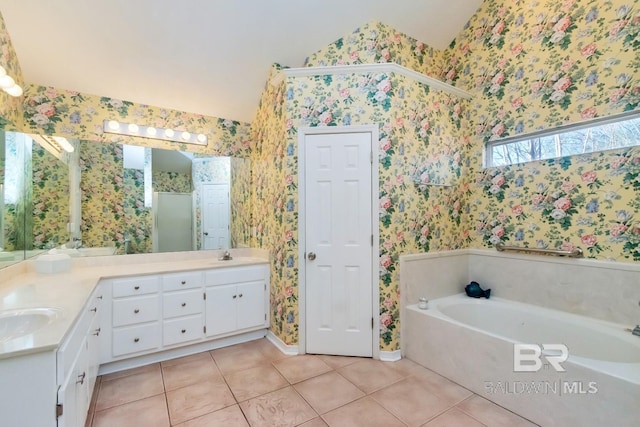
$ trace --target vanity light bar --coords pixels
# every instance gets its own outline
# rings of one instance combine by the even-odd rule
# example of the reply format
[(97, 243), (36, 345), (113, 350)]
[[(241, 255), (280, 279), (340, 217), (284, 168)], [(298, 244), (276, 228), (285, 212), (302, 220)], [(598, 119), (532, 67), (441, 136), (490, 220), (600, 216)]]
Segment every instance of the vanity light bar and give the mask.
[(63, 150), (69, 153), (74, 152), (74, 147), (66, 138), (57, 136), (38, 135), (32, 134), (31, 138), (38, 142), (40, 145), (52, 154), (57, 157), (61, 152)]
[(0, 65), (0, 88), (10, 95), (16, 97), (20, 97), (23, 93), (23, 89), (17, 84), (15, 82), (13, 78), (7, 74), (5, 69)]
[(132, 136), (155, 139), (170, 141), (180, 143), (186, 143), (206, 146), (208, 143), (208, 137), (204, 134), (198, 134), (185, 131), (178, 131), (168, 128), (159, 128), (148, 126), (139, 125), (132, 123), (126, 123), (113, 120), (104, 120), (103, 125), (103, 131), (107, 133)]

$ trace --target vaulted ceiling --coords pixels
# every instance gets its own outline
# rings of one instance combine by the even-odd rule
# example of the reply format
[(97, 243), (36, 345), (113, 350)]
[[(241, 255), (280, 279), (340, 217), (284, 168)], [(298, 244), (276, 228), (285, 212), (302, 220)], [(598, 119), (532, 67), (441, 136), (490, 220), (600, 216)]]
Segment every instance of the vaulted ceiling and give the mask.
[(252, 121), (271, 64), (275, 62), (294, 67), (302, 66), (306, 57), (367, 22), (380, 21), (433, 47), (443, 49), (449, 44), (481, 4), (482, 0), (327, 0), (320, 2), (299, 0), (19, 0), (0, 0), (0, 8), (27, 82), (74, 90), (190, 112), (244, 121)]

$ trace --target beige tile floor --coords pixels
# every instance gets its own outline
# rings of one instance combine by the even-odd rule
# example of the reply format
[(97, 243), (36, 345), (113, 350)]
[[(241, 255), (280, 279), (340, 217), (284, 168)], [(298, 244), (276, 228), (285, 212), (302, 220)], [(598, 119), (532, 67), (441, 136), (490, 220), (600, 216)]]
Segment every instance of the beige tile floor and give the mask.
[(319, 427), (324, 426), (356, 426), (497, 427), (534, 426), (531, 423), (407, 359), (391, 363), (368, 359), (334, 356), (285, 356), (267, 340), (263, 339), (103, 376), (98, 379), (87, 423), (87, 427), (153, 427), (176, 426), (184, 427), (289, 426)]

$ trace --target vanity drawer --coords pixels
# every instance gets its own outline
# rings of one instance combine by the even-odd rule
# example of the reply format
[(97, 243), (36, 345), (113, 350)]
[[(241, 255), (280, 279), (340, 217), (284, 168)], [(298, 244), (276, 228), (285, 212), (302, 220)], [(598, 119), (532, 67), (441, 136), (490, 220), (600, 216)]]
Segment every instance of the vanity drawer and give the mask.
[(163, 325), (163, 345), (167, 346), (186, 342), (200, 339), (204, 337), (204, 329), (203, 331), (204, 322), (201, 314), (192, 316), (165, 321)]
[(115, 329), (113, 332), (113, 355), (118, 356), (133, 353), (151, 350), (160, 347), (161, 343), (161, 332), (160, 323), (159, 322), (138, 326)]
[(57, 352), (57, 375), (59, 379), (59, 384), (62, 384), (67, 376), (72, 370), (72, 366), (81, 350), (82, 344), (87, 335), (94, 313), (87, 310), (89, 309), (85, 307), (79, 317), (78, 321), (72, 329), (70, 335), (66, 337)]
[(193, 290), (171, 292), (163, 294), (163, 315), (164, 319), (195, 314), (200, 313), (203, 311), (204, 298), (202, 289), (191, 289)]
[(114, 280), (113, 285), (113, 296), (114, 298), (156, 293), (158, 293), (160, 277), (158, 276), (142, 276), (140, 277), (135, 277), (131, 278)]
[(113, 301), (113, 326), (115, 327), (153, 321), (159, 319), (159, 295), (151, 295), (147, 296), (122, 299)]
[(178, 273), (166, 274), (162, 276), (163, 291), (170, 291), (188, 289), (196, 287), (202, 287), (203, 281), (202, 272), (182, 272)]
[(266, 266), (261, 265), (259, 266), (238, 267), (228, 268), (223, 268), (207, 271), (205, 274), (205, 280), (206, 286), (217, 285), (223, 285), (237, 283), (266, 280)]

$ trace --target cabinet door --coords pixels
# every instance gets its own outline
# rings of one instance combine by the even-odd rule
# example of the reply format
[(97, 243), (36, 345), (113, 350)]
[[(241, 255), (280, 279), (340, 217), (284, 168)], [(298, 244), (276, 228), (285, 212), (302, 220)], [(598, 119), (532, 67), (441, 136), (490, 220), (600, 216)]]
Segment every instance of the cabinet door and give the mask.
[(101, 317), (96, 315), (89, 329), (87, 339), (87, 349), (88, 357), (87, 365), (88, 363), (87, 378), (87, 387), (90, 399), (94, 388), (99, 367), (100, 353), (100, 344), (102, 331), (101, 322)]
[(206, 287), (206, 336), (216, 336), (236, 330), (236, 301), (238, 298), (237, 285), (228, 285), (224, 286)]
[(74, 427), (84, 425), (90, 400), (87, 390), (87, 341), (85, 336), (82, 342), (79, 350), (74, 361), (69, 370), (69, 373), (63, 384), (58, 391), (58, 403), (63, 405), (63, 409), (62, 416), (58, 418), (58, 427)]
[(90, 356), (89, 343), (89, 339), (87, 336), (82, 344), (81, 351), (78, 357), (75, 370), (76, 374), (75, 378), (76, 392), (76, 403), (75, 407), (76, 415), (76, 426), (83, 426), (85, 423), (91, 399), (91, 390), (89, 390), (90, 376), (89, 360)]
[(76, 396), (77, 392), (76, 382), (76, 371), (72, 370), (65, 382), (58, 390), (58, 404), (62, 404), (63, 408), (63, 413), (58, 419), (58, 427), (73, 427), (77, 426), (77, 400)]
[(266, 320), (265, 315), (265, 295), (266, 287), (263, 281), (256, 282), (237, 284), (237, 312), (236, 310), (237, 321), (236, 328), (240, 330), (264, 325)]

